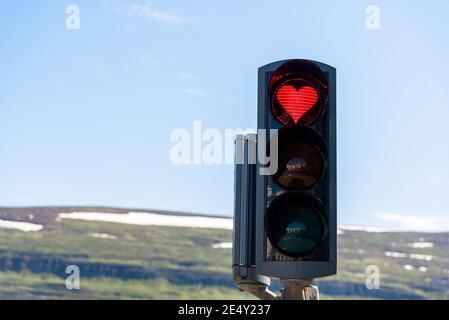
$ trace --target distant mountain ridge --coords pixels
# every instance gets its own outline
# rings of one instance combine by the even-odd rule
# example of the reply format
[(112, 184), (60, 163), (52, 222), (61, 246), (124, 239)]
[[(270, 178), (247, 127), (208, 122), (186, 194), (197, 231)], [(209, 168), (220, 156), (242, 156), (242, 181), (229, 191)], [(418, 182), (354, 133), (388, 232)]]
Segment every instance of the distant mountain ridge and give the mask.
[[(220, 244), (231, 242), (231, 230), (129, 225), (102, 221), (87, 221), (56, 219), (61, 212), (99, 212), (112, 213), (147, 212), (165, 214), (160, 210), (141, 210), (120, 208), (38, 207), (34, 208), (0, 208), (0, 220), (29, 222), (43, 225), (43, 229), (35, 232), (25, 232), (0, 228), (0, 298), (16, 298), (39, 299), (45, 298), (94, 299), (104, 298), (123, 299), (212, 298), (246, 298), (250, 297), (237, 290), (232, 282), (230, 270), (231, 260), (231, 249)], [(370, 227), (341, 226), (339, 236), (338, 276), (318, 280), (323, 299), (335, 298), (354, 299), (449, 299), (449, 233), (389, 232), (372, 231)], [(76, 292), (67, 291), (64, 283), (66, 266), (73, 264), (80, 266), (82, 291)], [(366, 268), (371, 265), (379, 266), (381, 274), (381, 290), (368, 290), (365, 285), (367, 277)], [(221, 218), (214, 216), (172, 212), (168, 215)]]
[[(166, 210), (156, 209), (131, 208), (117, 207), (111, 207), (101, 206), (97, 207), (81, 206), (53, 206), (47, 207), (42, 206), (30, 207), (0, 207), (0, 219), (5, 218), (11, 219), (14, 221), (29, 221), (20, 213), (26, 211), (38, 212), (35, 222), (44, 222), (46, 218), (56, 218), (57, 215), (61, 213), (82, 212), (93, 212), (125, 214), (132, 212), (151, 213), (174, 216), (183, 216), (202, 217), (217, 218), (232, 219), (232, 216), (218, 215), (214, 215), (202, 213), (198, 213), (183, 211)], [(358, 225), (343, 224), (338, 227), (342, 230), (355, 231), (378, 232), (421, 232), (423, 231), (401, 230), (397, 230), (378, 226)], [(428, 232), (431, 233), (439, 233), (437, 232)], [(14, 213), (19, 213), (18, 215)]]

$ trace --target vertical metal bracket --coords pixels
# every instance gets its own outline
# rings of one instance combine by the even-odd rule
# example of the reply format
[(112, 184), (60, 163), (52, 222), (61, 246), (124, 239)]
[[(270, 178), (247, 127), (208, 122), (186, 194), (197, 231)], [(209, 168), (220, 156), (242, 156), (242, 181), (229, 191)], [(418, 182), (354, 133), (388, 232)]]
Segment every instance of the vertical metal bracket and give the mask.
[(256, 135), (238, 135), (235, 140), (235, 183), (234, 216), (233, 247), (233, 260), (232, 264), (234, 282), (241, 290), (249, 292), (262, 299), (273, 299), (277, 298), (275, 294), (269, 291), (268, 287), (271, 283), (271, 278), (256, 273), (255, 266), (255, 222), (255, 203), (256, 145)]

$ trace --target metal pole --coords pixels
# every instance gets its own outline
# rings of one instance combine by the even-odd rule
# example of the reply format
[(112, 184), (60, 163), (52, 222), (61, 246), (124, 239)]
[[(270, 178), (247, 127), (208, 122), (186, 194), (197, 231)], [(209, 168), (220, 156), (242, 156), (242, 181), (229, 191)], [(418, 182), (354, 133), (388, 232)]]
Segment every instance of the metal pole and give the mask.
[(285, 279), (280, 282), (286, 287), (281, 290), (281, 300), (319, 300), (319, 290), (317, 286), (312, 285), (312, 280), (290, 279)]

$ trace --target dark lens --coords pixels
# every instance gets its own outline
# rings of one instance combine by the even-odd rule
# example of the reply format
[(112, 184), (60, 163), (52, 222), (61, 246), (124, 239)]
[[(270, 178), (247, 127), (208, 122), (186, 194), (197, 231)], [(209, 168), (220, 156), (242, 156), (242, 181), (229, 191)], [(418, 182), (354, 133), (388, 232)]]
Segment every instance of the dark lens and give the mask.
[(317, 134), (314, 130), (308, 127), (295, 125), (280, 129), (278, 135), (278, 170), (272, 177), (275, 182), (285, 189), (294, 189), (303, 191), (311, 188), (318, 183), (323, 175), (326, 163), (327, 152), (325, 143), (321, 136)]
[(309, 253), (320, 244), (324, 236), (325, 230), (324, 222), (322, 214), (312, 203), (309, 198), (300, 193), (294, 192), (288, 192), (281, 195), (277, 200), (272, 203), (268, 209), (266, 225), (267, 235), (272, 245), (280, 250), (284, 253), (291, 256), (303, 256)]
[(300, 205), (289, 207), (278, 213), (278, 215), (273, 222), (273, 235), (276, 240), (275, 246), (287, 252), (295, 254), (299, 254), (310, 251), (319, 244), (323, 235), (323, 227), (320, 219), (313, 209)]
[(323, 170), (324, 164), (321, 153), (317, 148), (317, 147), (309, 143), (299, 141), (297, 142), (293, 142), (283, 145), (279, 155), (280, 157), (279, 161), (280, 166), (275, 177), (276, 182), (282, 186), (291, 189), (299, 189), (304, 190), (308, 189), (314, 185), (320, 180)]

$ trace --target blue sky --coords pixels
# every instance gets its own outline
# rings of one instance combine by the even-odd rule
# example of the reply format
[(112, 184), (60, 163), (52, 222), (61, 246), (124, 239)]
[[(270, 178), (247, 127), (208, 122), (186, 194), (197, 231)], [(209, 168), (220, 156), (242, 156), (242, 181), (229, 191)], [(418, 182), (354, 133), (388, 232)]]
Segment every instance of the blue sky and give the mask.
[[(233, 214), (233, 165), (174, 166), (168, 157), (173, 144), (169, 139), (171, 131), (180, 127), (191, 130), (193, 121), (201, 120), (203, 128), (256, 128), (256, 86), (257, 68), (269, 62), (290, 58), (309, 58), (330, 64), (338, 68), (338, 207), (340, 223), (385, 226), (399, 228), (449, 229), (449, 84), (448, 1), (425, 1), (245, 1), (155, 0), (150, 3), (143, 1), (8, 1), (0, 2), (0, 206), (58, 205), (104, 205), (177, 210), (224, 215)], [(65, 26), (65, 9), (70, 3), (80, 7), (80, 31), (70, 31)], [(368, 30), (365, 24), (367, 6), (374, 4), (380, 8), (380, 30)]]

